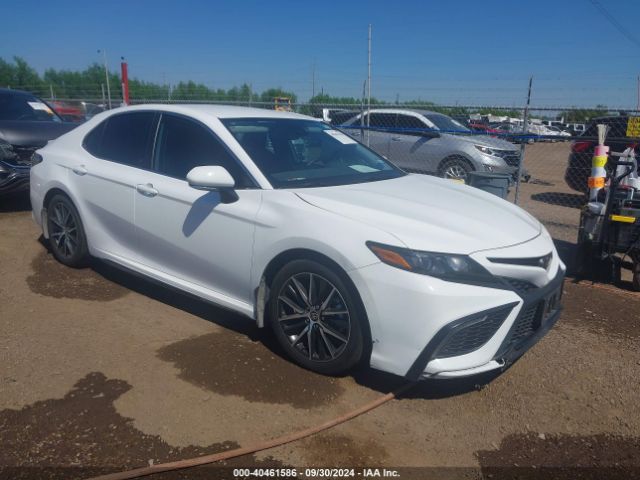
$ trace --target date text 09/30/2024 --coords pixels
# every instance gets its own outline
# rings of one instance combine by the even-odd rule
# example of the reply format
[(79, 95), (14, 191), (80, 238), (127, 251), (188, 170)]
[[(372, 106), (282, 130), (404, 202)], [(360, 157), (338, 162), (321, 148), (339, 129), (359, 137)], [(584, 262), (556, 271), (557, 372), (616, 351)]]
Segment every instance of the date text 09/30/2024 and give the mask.
[(269, 468), (259, 469), (242, 468), (233, 470), (233, 476), (238, 479), (245, 478), (328, 478), (397, 478), (401, 476), (397, 470), (382, 468), (308, 468), (301, 469), (291, 468)]

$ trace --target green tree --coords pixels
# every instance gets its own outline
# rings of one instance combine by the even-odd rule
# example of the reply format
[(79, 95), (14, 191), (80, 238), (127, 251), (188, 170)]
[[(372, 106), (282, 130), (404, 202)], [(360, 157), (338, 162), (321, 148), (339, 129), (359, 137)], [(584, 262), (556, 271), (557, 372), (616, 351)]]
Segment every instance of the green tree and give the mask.
[(606, 115), (608, 114), (608, 107), (604, 105), (598, 104), (595, 109), (575, 108), (562, 111), (558, 114), (557, 118), (563, 118), (566, 123), (584, 123), (595, 117)]

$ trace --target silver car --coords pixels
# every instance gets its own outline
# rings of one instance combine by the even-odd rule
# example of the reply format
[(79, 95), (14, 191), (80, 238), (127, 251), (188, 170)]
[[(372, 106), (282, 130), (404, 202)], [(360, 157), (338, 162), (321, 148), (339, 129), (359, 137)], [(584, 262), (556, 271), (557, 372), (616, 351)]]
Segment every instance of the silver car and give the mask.
[[(398, 166), (408, 171), (436, 174), (445, 178), (464, 179), (470, 171), (479, 171), (505, 173), (516, 179), (519, 159), (519, 151), (515, 145), (507, 141), (484, 135), (473, 135), (471, 130), (444, 114), (423, 110), (389, 109), (379, 109), (357, 115), (339, 127), (354, 138), (363, 142)], [(360, 128), (369, 122), (369, 130)]]

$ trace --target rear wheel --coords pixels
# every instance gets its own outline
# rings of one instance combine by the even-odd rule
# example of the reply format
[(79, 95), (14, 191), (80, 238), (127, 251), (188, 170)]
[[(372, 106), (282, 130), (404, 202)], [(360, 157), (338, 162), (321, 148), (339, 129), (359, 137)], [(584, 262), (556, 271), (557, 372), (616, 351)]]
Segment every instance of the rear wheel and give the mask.
[(47, 225), (49, 236), (49, 241), (51, 250), (55, 258), (60, 262), (68, 266), (76, 268), (82, 267), (86, 265), (89, 258), (88, 248), (86, 238), (80, 217), (75, 207), (69, 198), (64, 195), (57, 194), (50, 201), (47, 208)]
[(365, 319), (355, 295), (343, 279), (329, 267), (315, 261), (307, 260), (295, 260), (284, 266), (277, 274), (272, 283), (269, 304), (269, 315), (271, 326), (279, 343), (294, 361), (304, 367), (317, 372), (331, 375), (342, 374), (354, 366), (361, 360), (364, 350), (363, 326)]
[(456, 180), (466, 180), (468, 173), (475, 170), (474, 169), (470, 162), (464, 158), (460, 157), (451, 157), (444, 160), (441, 165), (439, 171), (441, 177)]

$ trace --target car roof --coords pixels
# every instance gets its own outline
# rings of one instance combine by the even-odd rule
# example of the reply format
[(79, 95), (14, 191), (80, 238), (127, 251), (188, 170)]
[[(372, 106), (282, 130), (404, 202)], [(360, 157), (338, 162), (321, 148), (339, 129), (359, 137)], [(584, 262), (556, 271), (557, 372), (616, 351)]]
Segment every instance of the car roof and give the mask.
[(320, 120), (304, 115), (292, 112), (279, 111), (266, 109), (240, 106), (211, 104), (142, 104), (140, 105), (122, 107), (112, 110), (112, 112), (120, 111), (122, 112), (140, 110), (153, 110), (171, 112), (183, 114), (208, 115), (218, 118), (282, 118), (291, 119)]
[(404, 114), (409, 113), (425, 115), (430, 114), (441, 115), (446, 116), (448, 115), (437, 112), (428, 110), (420, 109), (404, 109), (391, 108), (387, 109), (371, 109), (370, 112), (373, 113), (385, 113)]
[(25, 95), (33, 97), (34, 96), (36, 96), (30, 92), (22, 90), (6, 88), (0, 88), (0, 93), (8, 93), (18, 95)]

